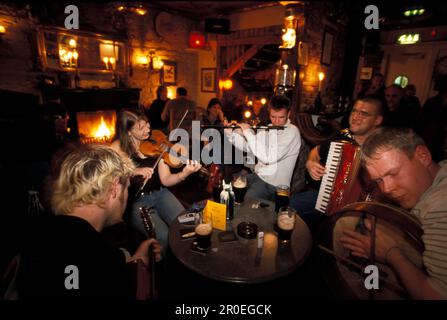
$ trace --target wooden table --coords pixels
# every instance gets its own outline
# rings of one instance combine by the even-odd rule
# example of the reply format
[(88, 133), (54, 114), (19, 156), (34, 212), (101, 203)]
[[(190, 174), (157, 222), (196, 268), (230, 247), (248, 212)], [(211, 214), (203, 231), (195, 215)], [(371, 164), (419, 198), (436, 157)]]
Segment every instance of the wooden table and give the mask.
[[(297, 216), (295, 227), (290, 242), (283, 244), (279, 243), (275, 232), (276, 214), (274, 210), (274, 203), (267, 201), (262, 201), (270, 206), (266, 208), (252, 208), (252, 204), (260, 201), (256, 199), (246, 198), (244, 203), (236, 208), (235, 218), (227, 223), (227, 230), (234, 230), (236, 235), (236, 241), (230, 242), (220, 242), (218, 236), (221, 230), (213, 229), (211, 248), (205, 253), (198, 252), (191, 249), (191, 245), (195, 238), (182, 239), (180, 230), (188, 227), (188, 224), (180, 224), (177, 219), (170, 227), (169, 238), (169, 243), (173, 253), (184, 266), (205, 277), (219, 281), (237, 283), (259, 283), (273, 280), (284, 276), (292, 272), (302, 264), (310, 253), (312, 242), (311, 234), (307, 226), (301, 218)], [(254, 222), (258, 227), (258, 231), (265, 232), (263, 248), (257, 249), (258, 238), (248, 239), (240, 237), (237, 233), (237, 225), (244, 221)]]

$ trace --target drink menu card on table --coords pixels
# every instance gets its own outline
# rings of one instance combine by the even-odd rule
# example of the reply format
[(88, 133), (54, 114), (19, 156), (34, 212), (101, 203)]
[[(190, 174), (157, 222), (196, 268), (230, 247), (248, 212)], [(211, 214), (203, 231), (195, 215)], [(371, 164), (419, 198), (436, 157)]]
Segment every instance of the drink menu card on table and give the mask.
[(226, 229), (226, 205), (209, 200), (208, 200), (203, 212), (203, 217), (204, 221), (212, 221), (212, 226), (216, 229), (225, 231)]

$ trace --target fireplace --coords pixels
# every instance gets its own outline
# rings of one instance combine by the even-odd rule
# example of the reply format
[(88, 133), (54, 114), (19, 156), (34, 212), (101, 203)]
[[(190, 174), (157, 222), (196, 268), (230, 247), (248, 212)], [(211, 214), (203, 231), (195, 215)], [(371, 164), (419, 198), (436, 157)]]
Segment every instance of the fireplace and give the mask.
[(116, 112), (115, 110), (100, 110), (102, 111), (90, 112), (76, 112), (79, 138), (82, 144), (89, 143), (110, 143), (113, 138), (115, 134)]
[(70, 115), (69, 125), (71, 138), (78, 139), (83, 143), (110, 143), (115, 133), (115, 125), (118, 111), (123, 108), (138, 108), (140, 89), (136, 88), (118, 89), (66, 89), (61, 92), (61, 101), (67, 108)]

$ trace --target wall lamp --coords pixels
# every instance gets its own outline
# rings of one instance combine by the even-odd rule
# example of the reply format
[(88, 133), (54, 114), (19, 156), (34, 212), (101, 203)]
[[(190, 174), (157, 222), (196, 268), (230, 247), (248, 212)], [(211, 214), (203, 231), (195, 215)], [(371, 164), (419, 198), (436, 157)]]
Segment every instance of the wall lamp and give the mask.
[(137, 55), (137, 63), (145, 68), (149, 68), (149, 71), (153, 71), (157, 72), (160, 71), (164, 64), (163, 60), (158, 56), (156, 55), (154, 51), (150, 51), (148, 55)]
[(141, 4), (130, 3), (126, 4), (125, 5), (124, 3), (117, 6), (116, 9), (119, 12), (128, 12), (143, 16), (144, 15), (146, 15), (147, 11), (146, 7)]

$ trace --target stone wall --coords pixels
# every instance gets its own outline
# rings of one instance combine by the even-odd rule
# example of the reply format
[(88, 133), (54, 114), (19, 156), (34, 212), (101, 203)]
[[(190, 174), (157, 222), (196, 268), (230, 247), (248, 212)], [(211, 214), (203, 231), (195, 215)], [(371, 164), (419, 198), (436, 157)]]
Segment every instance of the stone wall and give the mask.
[[(83, 3), (78, 6), (80, 13), (80, 31), (87, 31), (101, 34), (122, 36), (128, 39), (129, 51), (129, 67), (122, 80), (128, 86), (141, 88), (140, 105), (149, 105), (154, 98), (157, 86), (160, 85), (160, 72), (150, 71), (136, 62), (136, 54), (147, 55), (149, 51), (153, 51), (164, 60), (174, 61), (177, 65), (177, 86), (186, 86), (192, 99), (197, 99), (198, 89), (198, 54), (194, 52), (186, 52), (189, 32), (197, 27), (195, 22), (184, 18), (163, 12), (149, 10), (147, 14), (143, 16), (130, 13), (123, 14), (119, 13), (109, 4), (95, 4)], [(65, 17), (63, 5), (54, 4), (45, 10), (41, 8), (35, 9), (29, 6), (9, 4), (0, 4), (0, 23), (6, 27), (6, 33), (2, 38), (0, 45), (0, 89), (38, 94), (38, 76), (43, 75), (56, 77), (56, 70), (43, 70), (38, 54), (37, 41), (37, 27), (42, 26), (63, 27)], [(97, 73), (81, 73), (81, 87), (88, 87), (95, 86), (104, 88), (114, 86), (111, 74)]]
[[(101, 34), (115, 34), (128, 39), (130, 65), (123, 80), (128, 86), (141, 88), (140, 105), (148, 105), (155, 97), (155, 91), (160, 82), (160, 74), (138, 65), (135, 58), (139, 54), (147, 54), (151, 49), (163, 59), (177, 62), (177, 86), (184, 86), (188, 89), (190, 98), (197, 101), (199, 106), (205, 107), (209, 99), (218, 94), (201, 92), (201, 69), (216, 67), (215, 35), (207, 35), (208, 45), (205, 49), (197, 50), (188, 49), (188, 35), (191, 30), (202, 30), (204, 25), (180, 16), (150, 9), (144, 17), (132, 13), (120, 14), (111, 4), (101, 3), (84, 3), (79, 5), (80, 13), (80, 29)], [(26, 7), (22, 4), (0, 4), (0, 22), (7, 28), (0, 44), (0, 89), (24, 92), (37, 93), (37, 76), (42, 75), (55, 75), (54, 71), (43, 71), (37, 48), (37, 28), (42, 25), (63, 27), (65, 17), (63, 4), (53, 3), (47, 7)], [(301, 107), (306, 108), (312, 105), (318, 90), (318, 72), (323, 71), (326, 75), (322, 85), (323, 100), (328, 104), (338, 93), (342, 74), (344, 49), (346, 42), (346, 32), (344, 19), (335, 20), (328, 16), (335, 10), (336, 2), (307, 2), (306, 30), (302, 40), (308, 44), (308, 64), (302, 67), (299, 79), (302, 90)], [(81, 86), (86, 87), (94, 85), (101, 87), (113, 87), (111, 74), (94, 74), (81, 74)], [(323, 30), (330, 30), (334, 36), (331, 64), (328, 66), (320, 64)], [(246, 26), (241, 22), (248, 13), (230, 17), (233, 26)], [(278, 11), (284, 8), (280, 7), (264, 9)], [(277, 13), (274, 20), (279, 24), (280, 20)], [(250, 23), (255, 23), (251, 18)], [(236, 18), (240, 20), (238, 25)]]
[[(330, 2), (307, 2), (306, 13), (305, 33), (303, 36), (303, 42), (308, 44), (308, 61), (307, 65), (301, 67), (299, 77), (301, 83), (302, 93), (300, 105), (302, 110), (310, 109), (318, 93), (318, 86), (319, 84), (318, 73), (323, 72), (325, 77), (322, 83), (322, 88), (321, 92), (324, 104), (328, 104), (335, 103), (337, 97), (340, 93), (340, 85), (342, 80), (343, 62), (347, 34), (346, 25), (346, 17), (342, 16), (332, 20), (331, 16), (336, 10), (336, 3)], [(323, 38), (325, 30), (334, 35), (333, 42), (331, 59), (331, 63), (327, 65), (321, 63), (321, 58), (323, 46)], [(320, 14), (324, 11), (324, 15)]]

